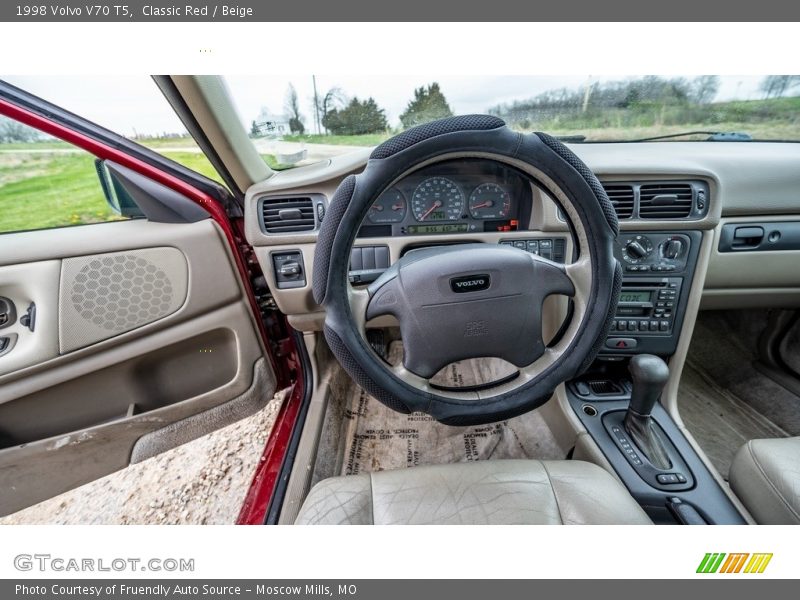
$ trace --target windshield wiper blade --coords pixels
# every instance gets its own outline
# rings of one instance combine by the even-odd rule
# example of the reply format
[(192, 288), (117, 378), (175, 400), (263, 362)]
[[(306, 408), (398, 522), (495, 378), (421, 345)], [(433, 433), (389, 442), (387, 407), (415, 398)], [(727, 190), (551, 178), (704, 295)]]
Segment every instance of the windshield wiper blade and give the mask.
[(706, 141), (751, 141), (752, 137), (748, 134), (743, 132), (726, 132), (699, 130), (690, 131), (643, 138), (631, 140), (629, 142), (643, 142), (654, 141), (684, 137), (695, 135), (707, 135)]

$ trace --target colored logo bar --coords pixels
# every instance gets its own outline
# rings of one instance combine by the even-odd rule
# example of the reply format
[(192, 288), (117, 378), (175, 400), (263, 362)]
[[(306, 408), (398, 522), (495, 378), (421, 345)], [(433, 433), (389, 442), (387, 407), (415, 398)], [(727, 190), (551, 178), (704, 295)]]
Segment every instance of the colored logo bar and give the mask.
[(773, 553), (732, 553), (728, 554), (724, 553), (706, 553), (695, 571), (698, 573), (723, 573), (727, 574), (750, 573), (763, 573), (773, 556)]

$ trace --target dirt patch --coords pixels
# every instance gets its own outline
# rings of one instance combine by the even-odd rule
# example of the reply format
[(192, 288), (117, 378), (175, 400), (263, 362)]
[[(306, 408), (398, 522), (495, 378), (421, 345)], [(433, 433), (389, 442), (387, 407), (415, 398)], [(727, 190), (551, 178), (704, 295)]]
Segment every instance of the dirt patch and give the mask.
[(1, 524), (231, 524), (235, 522), (283, 397), (282, 391), (262, 410), (250, 417), (158, 456), (41, 503), (0, 519)]

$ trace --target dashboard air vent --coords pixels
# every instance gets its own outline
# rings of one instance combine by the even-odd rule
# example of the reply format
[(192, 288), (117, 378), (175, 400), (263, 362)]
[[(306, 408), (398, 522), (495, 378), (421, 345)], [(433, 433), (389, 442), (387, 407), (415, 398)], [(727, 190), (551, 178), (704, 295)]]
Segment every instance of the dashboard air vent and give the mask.
[(607, 194), (612, 204), (619, 219), (627, 219), (632, 217), (634, 208), (634, 190), (632, 185), (626, 184), (621, 184), (603, 183), (603, 187)]
[(669, 219), (685, 218), (690, 215), (693, 203), (693, 187), (687, 183), (666, 183), (647, 184), (640, 186), (640, 197), (639, 216), (643, 219)]
[(284, 197), (272, 198), (268, 197), (261, 200), (261, 215), (264, 231), (269, 234), (276, 234), (309, 231), (314, 231), (316, 224), (314, 203), (312, 197)]

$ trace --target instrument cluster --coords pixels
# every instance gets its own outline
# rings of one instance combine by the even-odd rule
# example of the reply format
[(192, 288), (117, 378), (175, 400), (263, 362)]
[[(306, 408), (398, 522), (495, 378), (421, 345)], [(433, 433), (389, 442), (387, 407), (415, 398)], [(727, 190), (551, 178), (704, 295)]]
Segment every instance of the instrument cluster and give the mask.
[(431, 165), (406, 176), (381, 194), (372, 205), (361, 227), (360, 237), (501, 231), (524, 229), (530, 220), (531, 192), (529, 180), (516, 169), (492, 160), (471, 158), (452, 160)]

